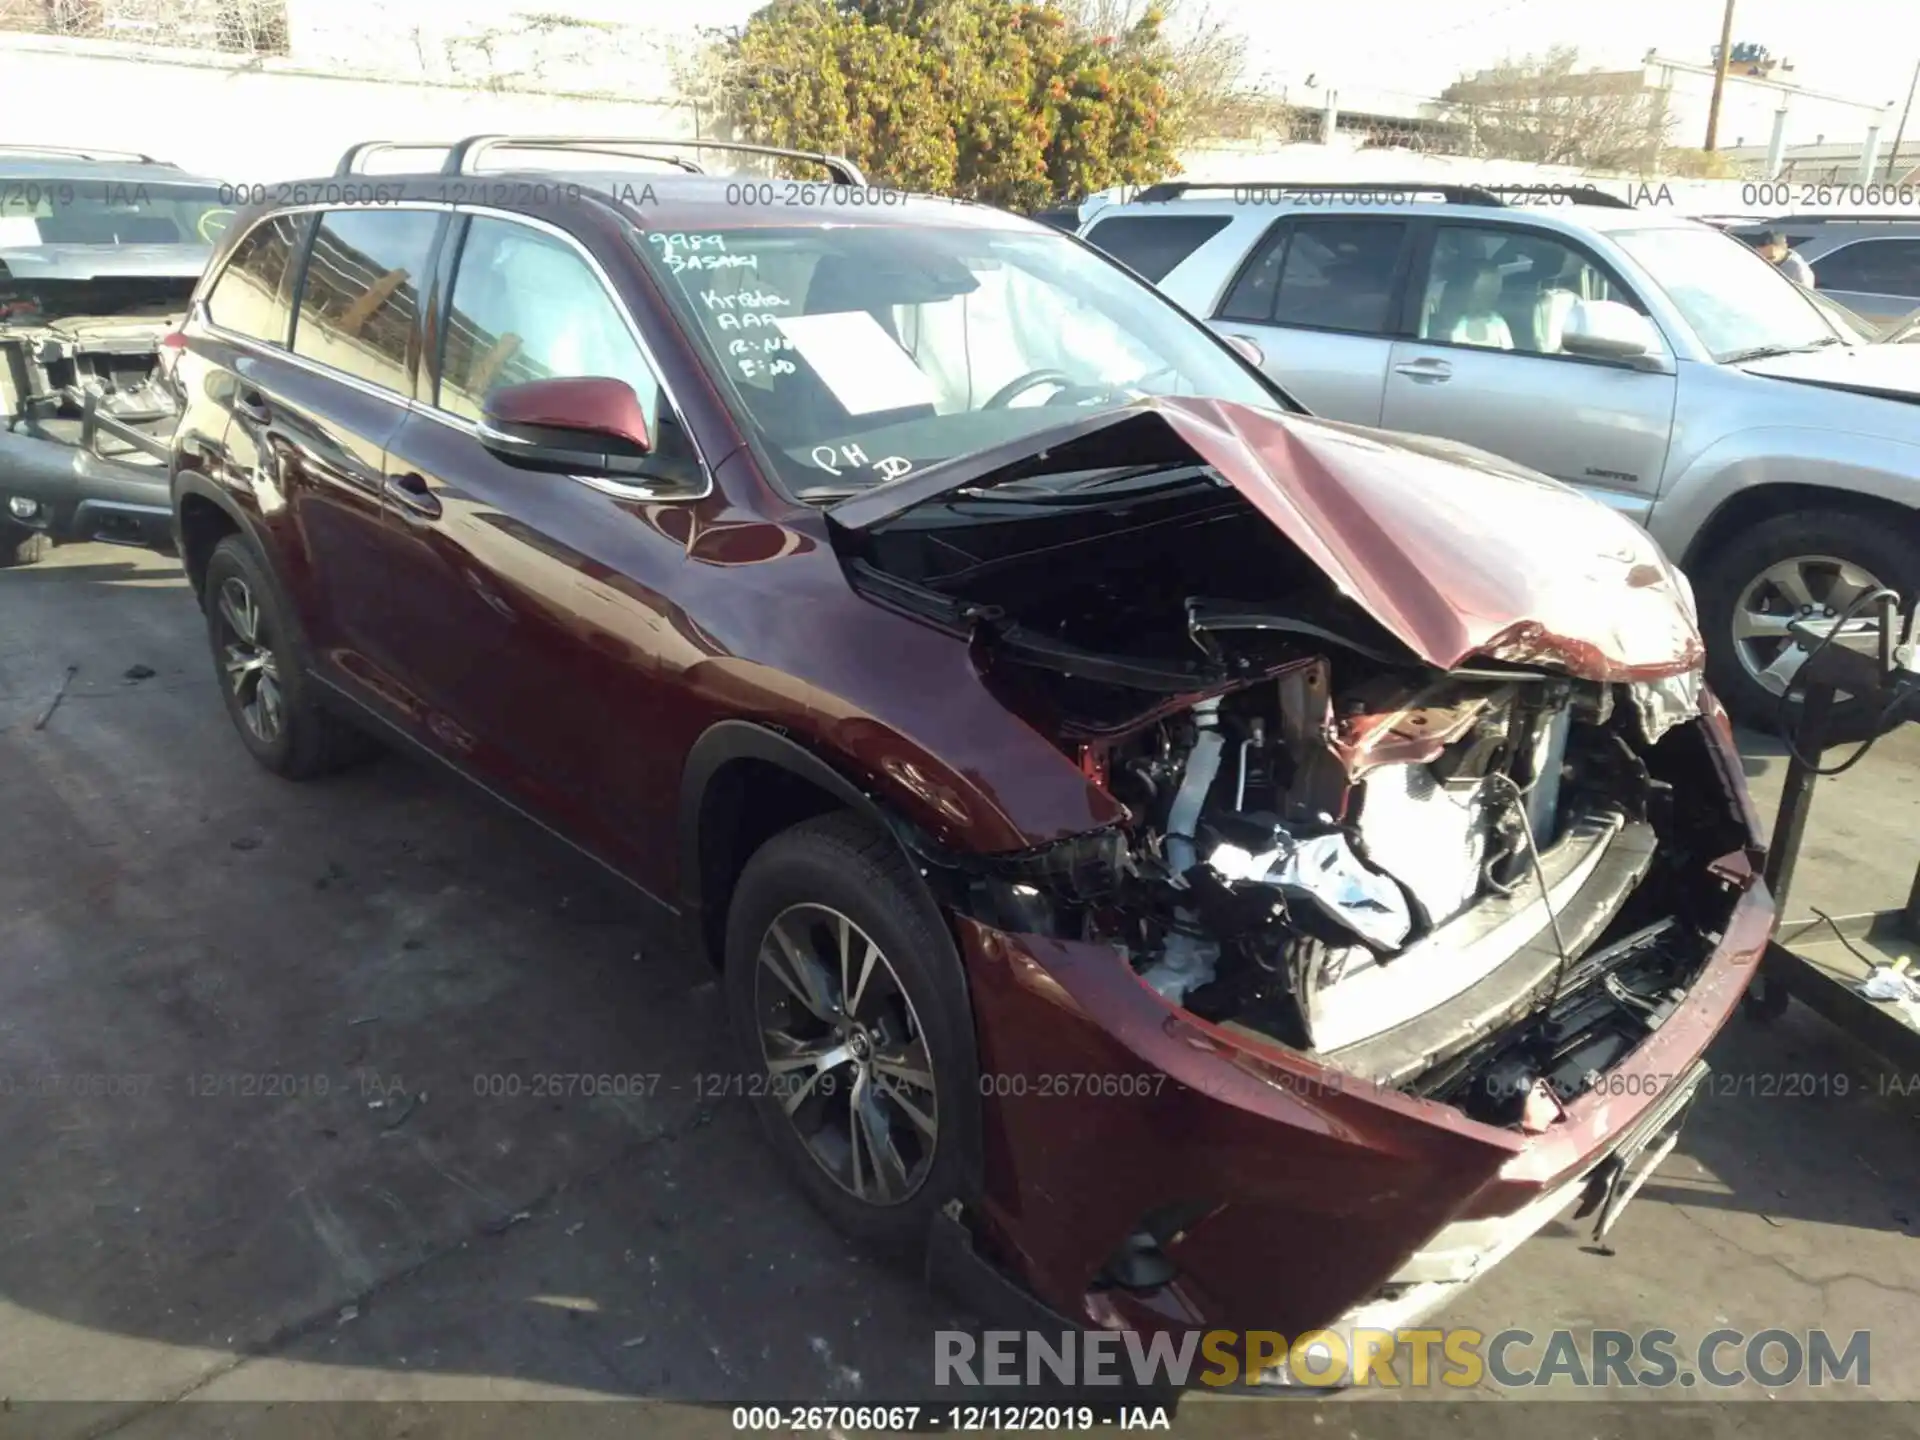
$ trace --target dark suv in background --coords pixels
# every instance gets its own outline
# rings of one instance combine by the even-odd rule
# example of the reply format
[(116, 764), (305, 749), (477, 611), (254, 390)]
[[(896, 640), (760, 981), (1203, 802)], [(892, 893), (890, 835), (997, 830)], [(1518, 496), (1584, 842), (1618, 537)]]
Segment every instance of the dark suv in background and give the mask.
[[(179, 543), (239, 739), (272, 772), (306, 779), (365, 753), (363, 730), (413, 743), (629, 879), (721, 967), (743, 1084), (796, 1183), (840, 1226), (888, 1250), (1012, 1279), (1075, 1323), (1150, 1330), (1404, 1322), (1437, 1306), (1562, 1208), (1586, 1201), (1603, 1230), (1667, 1149), (1772, 925), (1728, 723), (1701, 685), (1702, 646), (1684, 583), (1633, 524), (1563, 486), (1473, 450), (1309, 418), (1226, 341), (1070, 235), (984, 207), (881, 191), (827, 156), (831, 184), (710, 177), (655, 142), (478, 139), (453, 146), (440, 173), (313, 181), (317, 201), (242, 214), (195, 297), (176, 374), (185, 402), (171, 461)], [(627, 170), (554, 169), (616, 150)]]

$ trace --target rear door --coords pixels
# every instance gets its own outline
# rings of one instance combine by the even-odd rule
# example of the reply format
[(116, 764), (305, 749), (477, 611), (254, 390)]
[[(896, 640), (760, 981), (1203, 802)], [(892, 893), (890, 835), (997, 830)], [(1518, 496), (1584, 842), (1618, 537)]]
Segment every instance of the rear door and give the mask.
[(1275, 222), (1249, 255), (1209, 323), (1223, 335), (1249, 338), (1263, 350), (1265, 372), (1315, 413), (1335, 419), (1371, 425), (1380, 423), (1384, 387), (1401, 292), (1408, 272), (1409, 220), (1399, 216), (1289, 216)]
[(1817, 289), (1866, 319), (1889, 327), (1920, 307), (1920, 236), (1859, 239), (1811, 261)]
[(684, 565), (685, 503), (649, 500), (644, 482), (629, 485), (519, 469), (484, 449), (474, 434), (487, 394), (502, 386), (568, 376), (610, 376), (630, 383), (646, 412), (662, 480), (679, 493), (698, 490), (703, 472), (631, 318), (589, 249), (553, 226), (497, 213), (462, 215), (453, 265), (443, 272), (444, 306), (436, 305), (434, 355), (419, 403), (387, 445), (390, 642), (408, 690), (408, 722), (419, 736), (474, 777), (633, 875), (664, 875), (665, 856), (644, 849), (672, 832), (663, 808), (677, 802), (677, 776), (665, 768), (681, 750), (657, 738), (662, 647), (682, 646), (668, 594)]
[(1647, 362), (1658, 369), (1567, 354), (1560, 343), (1568, 312), (1579, 300), (1615, 300), (1646, 313), (1644, 306), (1597, 257), (1569, 238), (1516, 226), (1446, 222), (1426, 226), (1406, 324), (1414, 337), (1393, 344), (1380, 423), (1387, 428), (1465, 442), (1581, 487), (1636, 518), (1643, 518), (1656, 498), (1670, 440), (1677, 393), (1676, 366), (1669, 355)]
[[(274, 554), (316, 661), (365, 698), (382, 691), (390, 665), (383, 600), (382, 463), (385, 446), (406, 413), (419, 349), (418, 305), (446, 212), (435, 208), (385, 208), (284, 216), (272, 222), (299, 224), (304, 242), (291, 287), (297, 297), (290, 341), (234, 345), (222, 397), (230, 413), (223, 444), (223, 463), (231, 482), (246, 489), (274, 537)], [(222, 287), (209, 296), (209, 320), (218, 331), (264, 301), (236, 293), (233, 312), (224, 309)]]

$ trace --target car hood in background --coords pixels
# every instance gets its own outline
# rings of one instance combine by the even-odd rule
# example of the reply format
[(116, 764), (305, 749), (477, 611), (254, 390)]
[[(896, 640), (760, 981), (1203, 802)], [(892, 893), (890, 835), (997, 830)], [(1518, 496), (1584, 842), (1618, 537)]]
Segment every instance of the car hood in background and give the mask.
[(0, 246), (0, 273), (19, 281), (40, 279), (89, 280), (143, 277), (171, 277), (198, 280), (211, 254), (211, 247), (203, 244), (50, 244), (27, 246)]
[(1450, 670), (1475, 657), (1553, 666), (1585, 678), (1609, 682), (1654, 679), (1696, 671), (1705, 655), (1687, 588), (1647, 534), (1628, 520), (1560, 483), (1470, 447), (1219, 401), (1152, 397), (936, 465), (828, 506), (833, 524), (864, 531), (948, 495), (1054, 472), (1143, 463), (1205, 463), (1236, 489), (1334, 584), (1426, 663)]
[(1901, 344), (1872, 344), (1857, 346), (1830, 346), (1817, 350), (1768, 357), (1742, 363), (1739, 368), (1755, 375), (1909, 402), (1920, 401), (1920, 346)]

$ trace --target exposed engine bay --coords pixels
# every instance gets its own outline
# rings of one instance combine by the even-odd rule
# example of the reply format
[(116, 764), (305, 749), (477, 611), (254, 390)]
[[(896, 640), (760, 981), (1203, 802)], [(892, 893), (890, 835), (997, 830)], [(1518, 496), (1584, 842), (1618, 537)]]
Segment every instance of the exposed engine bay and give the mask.
[[(960, 863), (973, 913), (1002, 928), (1108, 942), (1165, 1001), (1226, 1030), (1302, 1051), (1366, 1080), (1446, 1101), (1489, 1123), (1518, 1124), (1583, 1092), (1672, 1014), (1725, 928), (1738, 888), (1712, 865), (1749, 842), (1700, 718), (1697, 672), (1640, 684), (1584, 679), (1555, 664), (1492, 660), (1449, 670), (1421, 664), (1236, 497), (1181, 483), (1178, 473), (1156, 493), (1090, 514), (1055, 498), (1042, 511), (978, 491), (926, 508), (842, 551), (857, 589), (970, 637), (984, 680), (1127, 810), (1124, 825), (1026, 853)], [(1087, 544), (1098, 544), (1098, 566), (1074, 563)]]
[[(1654, 928), (1632, 901), (1661, 858), (1663, 833), (1680, 839), (1673, 785), (1650, 769), (1643, 724), (1611, 687), (1557, 677), (1442, 676), (1424, 685), (1382, 674), (1337, 691), (1327, 657), (1313, 656), (1263, 684), (1202, 702), (1118, 744), (1099, 758), (1109, 788), (1137, 818), (1121, 893), (1089, 908), (1087, 929), (1119, 944), (1149, 987), (1204, 1019), (1261, 1033), (1383, 1083), (1444, 1089), (1449, 1064), (1517, 1021), (1540, 1015), (1584, 985), (1603, 983), (1628, 1016), (1644, 1021), (1674, 1003), (1712, 943), (1704, 931), (1685, 946), (1670, 915)], [(1584, 1042), (1570, 1049), (1585, 1069), (1606, 1057)], [(1629, 967), (1650, 957), (1659, 938), (1669, 965)], [(1574, 1074), (1555, 1081), (1563, 1097), (1582, 1088)], [(1684, 853), (1703, 866), (1716, 840)]]
[(179, 408), (162, 371), (162, 339), (183, 317), (194, 280), (163, 276), (67, 281), (0, 282), (0, 402), (8, 432), (88, 450), (103, 459), (144, 466), (162, 466)]

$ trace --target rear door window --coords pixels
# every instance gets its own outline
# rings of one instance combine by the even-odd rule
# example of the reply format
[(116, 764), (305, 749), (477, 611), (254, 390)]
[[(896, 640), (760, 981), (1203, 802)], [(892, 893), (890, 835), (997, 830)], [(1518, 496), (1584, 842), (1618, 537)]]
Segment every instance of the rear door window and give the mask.
[(293, 353), (405, 396), (412, 394), (411, 371), (419, 340), (419, 311), (442, 215), (434, 211), (396, 210), (355, 210), (326, 212), (316, 232), (305, 271), (293, 341)]
[(1813, 262), (1819, 287), (1828, 290), (1920, 297), (1920, 238), (1888, 238), (1857, 241)]
[(1098, 222), (1085, 237), (1088, 242), (1124, 264), (1149, 281), (1157, 283), (1207, 241), (1231, 224), (1230, 217), (1193, 215), (1128, 215), (1112, 217)]
[(292, 316), (292, 292), (298, 271), (297, 258), (305, 230), (305, 216), (283, 214), (260, 223), (242, 239), (207, 297), (206, 310), (213, 323), (226, 330), (280, 347), (286, 344)]
[(1407, 232), (1406, 222), (1396, 219), (1368, 218), (1291, 220), (1279, 223), (1258, 246), (1231, 289), (1219, 313), (1225, 319), (1366, 334), (1388, 334)]

